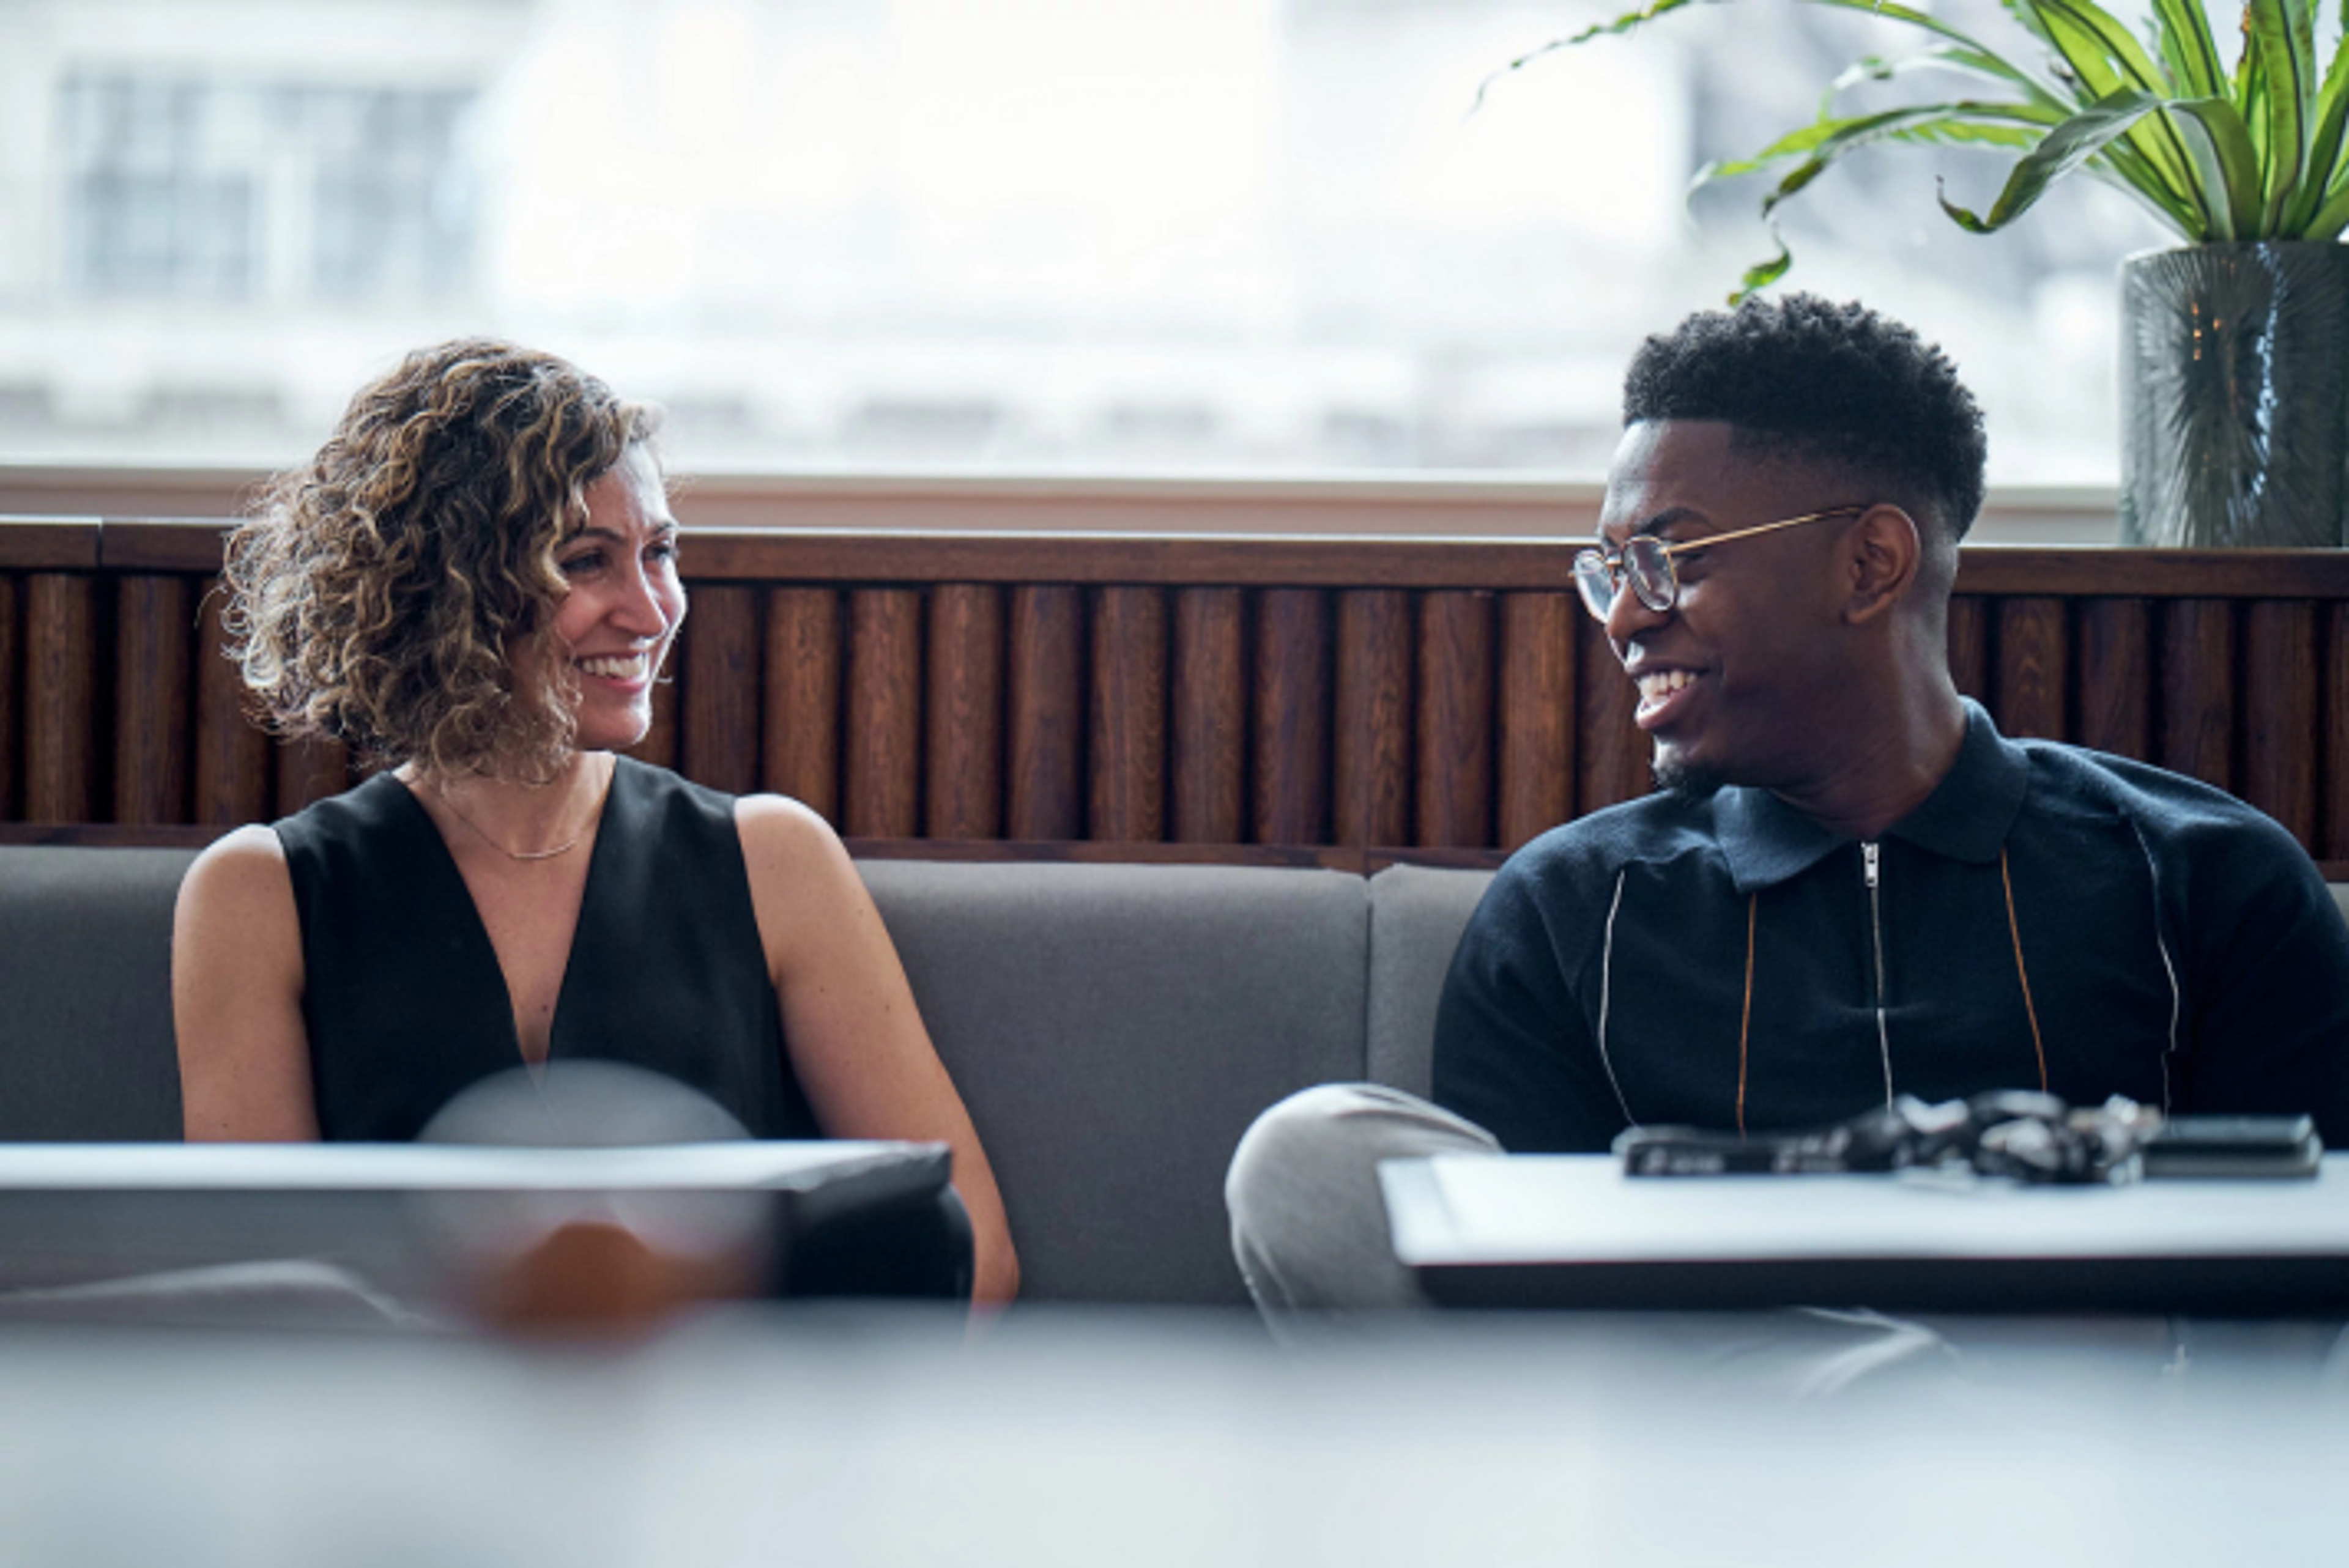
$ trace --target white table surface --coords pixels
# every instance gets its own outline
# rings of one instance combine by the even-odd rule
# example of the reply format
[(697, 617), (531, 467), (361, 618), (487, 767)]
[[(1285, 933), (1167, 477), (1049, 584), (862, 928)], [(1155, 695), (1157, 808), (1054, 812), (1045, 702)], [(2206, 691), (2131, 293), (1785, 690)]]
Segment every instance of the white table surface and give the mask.
[(2349, 1155), (2327, 1155), (2314, 1180), (2160, 1180), (2117, 1185), (2035, 1186), (1933, 1174), (1675, 1177), (1625, 1177), (1619, 1159), (1606, 1155), (1461, 1155), (1388, 1161), (1381, 1168), (1398, 1257), (1412, 1264), (1715, 1261), (1815, 1257), (2095, 1257), (2349, 1254)]
[(974, 1344), (955, 1326), (781, 1310), (693, 1326), (643, 1345), (603, 1348), (336, 1336), (152, 1336), (0, 1327), (0, 1562), (300, 1568), (316, 1563), (560, 1564), (564, 1568), (1398, 1568), (1729, 1563), (1794, 1568), (2334, 1563), (2349, 1533), (2349, 1391), (2323, 1341), (2293, 1336), (2197, 1347), (2182, 1368), (2168, 1350), (2023, 1325), (1994, 1345), (1911, 1358), (1830, 1396), (1782, 1383), (1749, 1352), (1749, 1321), (1665, 1322), (1423, 1315), (1281, 1353), (1243, 1313), (1024, 1313)]

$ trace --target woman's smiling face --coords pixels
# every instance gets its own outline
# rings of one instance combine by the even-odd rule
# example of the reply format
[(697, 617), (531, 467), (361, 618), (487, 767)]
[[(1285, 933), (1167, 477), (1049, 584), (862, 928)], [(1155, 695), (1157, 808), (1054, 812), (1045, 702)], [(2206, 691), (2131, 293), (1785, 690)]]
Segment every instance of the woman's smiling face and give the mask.
[(678, 527), (651, 454), (642, 444), (631, 446), (617, 465), (585, 489), (585, 521), (557, 544), (554, 559), (567, 585), (545, 632), (532, 635), (515, 653), (518, 683), (543, 677), (543, 661), (557, 656), (568, 665), (568, 681), (576, 690), (574, 745), (581, 750), (623, 749), (640, 741), (651, 724), (651, 687), (686, 612), (686, 595), (676, 566)]

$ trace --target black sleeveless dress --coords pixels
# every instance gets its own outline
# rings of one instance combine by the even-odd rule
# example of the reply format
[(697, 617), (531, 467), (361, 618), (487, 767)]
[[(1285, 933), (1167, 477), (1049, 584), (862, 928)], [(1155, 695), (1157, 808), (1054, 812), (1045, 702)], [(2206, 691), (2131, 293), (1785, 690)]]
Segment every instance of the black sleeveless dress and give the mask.
[[(522, 1061), (509, 993), (485, 928), (437, 827), (406, 786), (388, 773), (274, 824), (285, 853), (301, 924), (305, 976), (303, 1004), (322, 1137), (331, 1140), (409, 1141), (454, 1094)], [(651, 1068), (704, 1092), (761, 1138), (814, 1138), (820, 1130), (785, 1057), (779, 1006), (769, 978), (730, 798), (626, 758), (618, 758), (595, 844), (577, 925), (551, 1028), (548, 1066), (589, 1058)]]

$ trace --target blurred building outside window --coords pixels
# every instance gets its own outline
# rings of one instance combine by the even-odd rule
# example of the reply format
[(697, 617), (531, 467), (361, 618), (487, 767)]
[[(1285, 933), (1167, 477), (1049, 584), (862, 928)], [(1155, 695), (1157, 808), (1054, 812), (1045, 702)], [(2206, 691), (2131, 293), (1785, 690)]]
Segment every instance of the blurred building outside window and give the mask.
[(456, 129), (475, 100), (471, 92), (182, 79), (128, 70), (68, 76), (58, 93), (65, 237), (62, 291), (91, 298), (233, 302), (259, 299), (372, 304), (406, 298), (440, 300), (460, 293), (471, 279), (473, 209), (469, 169), (455, 144)]
[[(268, 469), (313, 449), (353, 388), (411, 346), (461, 332), (492, 331), (569, 354), (630, 395), (667, 404), (671, 459), (687, 473), (1470, 479), (1587, 486), (1604, 474), (1622, 364), (1643, 335), (1711, 304), (1767, 249), (1751, 184), (1683, 196), (1704, 159), (1745, 154), (1807, 115), (1823, 84), (1887, 27), (1770, 0), (1692, 9), (1640, 37), (1603, 39), (1495, 79), (1506, 60), (1609, 13), (1596, 5), (1506, 0), (0, 0), (0, 467)], [(1796, 286), (1869, 301), (1945, 344), (1988, 407), (2000, 492), (2054, 495), (2094, 525), (2115, 481), (2115, 263), (2160, 236), (2121, 196), (2083, 186), (1990, 241), (1957, 233), (1933, 205), (1935, 173), (1979, 207), (2001, 178), (1995, 160), (1900, 148), (1836, 170), (1788, 212)], [(1995, 28), (1995, 0), (1960, 0), (1959, 20)]]

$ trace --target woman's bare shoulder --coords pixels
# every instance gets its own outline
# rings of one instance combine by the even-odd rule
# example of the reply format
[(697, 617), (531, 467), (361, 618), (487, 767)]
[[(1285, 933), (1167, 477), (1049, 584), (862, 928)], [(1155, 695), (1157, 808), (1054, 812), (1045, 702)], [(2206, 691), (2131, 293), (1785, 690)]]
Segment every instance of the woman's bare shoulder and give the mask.
[(207, 847), (191, 864), (181, 885), (174, 917), (184, 942), (188, 935), (268, 943), (293, 931), (296, 920), (292, 882), (282, 844), (274, 830), (263, 825), (249, 825), (232, 831)]
[(865, 888), (838, 835), (822, 816), (797, 800), (775, 794), (739, 797), (735, 815), (753, 903), (772, 973), (778, 977), (837, 952), (838, 944), (880, 924)]
[(203, 850), (191, 866), (182, 882), (182, 901), (193, 891), (208, 897), (223, 898), (289, 891), (290, 883), (283, 845), (274, 830), (264, 824), (247, 824), (222, 836)]
[(213, 839), (188, 869), (188, 881), (225, 892), (254, 884), (280, 887), (286, 882), (286, 850), (277, 839), (277, 830), (258, 821), (247, 821), (243, 827)]
[(794, 799), (773, 793), (740, 796), (735, 802), (735, 821), (754, 881), (762, 872), (807, 872), (834, 861), (846, 864), (846, 851), (834, 830), (819, 813)]

